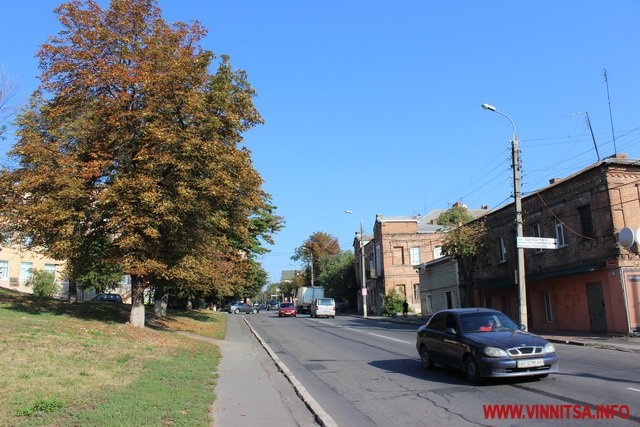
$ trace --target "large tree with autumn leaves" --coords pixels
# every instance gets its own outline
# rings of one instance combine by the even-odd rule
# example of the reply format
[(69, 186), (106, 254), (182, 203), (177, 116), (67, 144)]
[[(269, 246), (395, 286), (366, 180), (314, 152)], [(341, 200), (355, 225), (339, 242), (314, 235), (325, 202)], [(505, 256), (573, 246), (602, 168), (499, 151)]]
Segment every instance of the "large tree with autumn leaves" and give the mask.
[(241, 146), (243, 132), (263, 122), (252, 101), (255, 94), (244, 72), (232, 68), (226, 55), (219, 58), (199, 45), (206, 32), (197, 22), (167, 24), (155, 0), (112, 0), (107, 10), (94, 1), (64, 3), (56, 9), (63, 30), (42, 45), (39, 54), (42, 81), (29, 106), (18, 118), (18, 139), (10, 153), (17, 166), (1, 171), (1, 186), (7, 204), (0, 211), (18, 236), (31, 236), (31, 244), (60, 259), (68, 260), (70, 274), (87, 262), (81, 249), (89, 242), (99, 242), (100, 261), (117, 265), (132, 276), (132, 325), (144, 327), (143, 291), (149, 285), (169, 286), (195, 292), (217, 288), (223, 294), (230, 293), (250, 275), (253, 264), (242, 259), (264, 251), (260, 243), (281, 227), (282, 220), (273, 213), (270, 197), (261, 189), (262, 179), (252, 164), (249, 150)]

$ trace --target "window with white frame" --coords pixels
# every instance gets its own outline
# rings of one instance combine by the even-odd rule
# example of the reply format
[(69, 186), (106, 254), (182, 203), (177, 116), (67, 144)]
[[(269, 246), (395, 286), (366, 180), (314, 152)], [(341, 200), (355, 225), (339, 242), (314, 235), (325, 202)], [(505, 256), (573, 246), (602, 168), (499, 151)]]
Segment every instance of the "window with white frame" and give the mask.
[(427, 294), (425, 300), (426, 313), (430, 313), (433, 311), (432, 308), (432, 298), (431, 294)]
[(0, 260), (0, 279), (6, 279), (9, 277), (8, 272), (8, 261), (6, 260)]
[(568, 244), (565, 237), (564, 229), (564, 225), (561, 221), (557, 220), (554, 221), (555, 227), (555, 236), (557, 240), (558, 244), (558, 248), (559, 247), (567, 246)]
[(53, 275), (54, 279), (55, 279), (57, 267), (56, 264), (45, 264), (44, 267), (44, 271)]
[(415, 301), (419, 301), (420, 297), (420, 293), (419, 284), (414, 284), (413, 287), (413, 300)]
[(433, 249), (434, 260), (435, 259), (442, 257), (442, 247), (438, 246)]
[(420, 247), (411, 247), (410, 250), (410, 259), (411, 265), (419, 265), (420, 263)]
[(506, 262), (506, 248), (505, 246), (503, 237), (500, 237), (498, 241), (498, 258), (500, 263), (502, 263)]
[(19, 277), (20, 281), (25, 282), (31, 279), (32, 277), (33, 262), (21, 262), (20, 265), (20, 273)]

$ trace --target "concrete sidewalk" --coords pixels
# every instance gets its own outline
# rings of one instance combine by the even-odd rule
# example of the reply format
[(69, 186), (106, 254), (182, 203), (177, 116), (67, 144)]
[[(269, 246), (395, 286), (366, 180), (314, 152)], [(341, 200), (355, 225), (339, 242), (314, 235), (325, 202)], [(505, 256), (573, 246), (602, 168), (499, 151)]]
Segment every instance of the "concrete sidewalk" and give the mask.
[(292, 426), (318, 426), (314, 416), (309, 410), (292, 385), (278, 368), (271, 356), (267, 353), (244, 320), (245, 315), (229, 315), (227, 319), (226, 339), (218, 342), (222, 355), (215, 392), (217, 397), (213, 407), (213, 424), (217, 427), (234, 427), (240, 425), (258, 425), (287, 427)]

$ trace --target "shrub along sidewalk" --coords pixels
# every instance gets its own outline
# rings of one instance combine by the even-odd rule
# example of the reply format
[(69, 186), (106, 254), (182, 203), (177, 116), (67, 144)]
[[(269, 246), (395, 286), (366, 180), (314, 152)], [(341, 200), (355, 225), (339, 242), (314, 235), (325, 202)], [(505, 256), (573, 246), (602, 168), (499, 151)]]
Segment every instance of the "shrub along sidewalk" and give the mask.
[[(30, 426), (35, 425), (121, 426), (125, 425), (148, 426), (166, 425), (207, 426), (211, 424), (209, 409), (215, 398), (214, 388), (220, 356), (218, 347), (166, 331), (148, 328), (142, 330), (126, 325), (128, 306), (120, 304), (88, 303), (71, 304), (51, 299), (44, 299), (0, 289), (0, 364), (3, 368), (0, 385), (4, 398), (0, 400), (0, 425)], [(220, 339), (224, 337), (226, 316), (208, 311), (170, 312), (170, 317), (161, 323), (166, 327)]]

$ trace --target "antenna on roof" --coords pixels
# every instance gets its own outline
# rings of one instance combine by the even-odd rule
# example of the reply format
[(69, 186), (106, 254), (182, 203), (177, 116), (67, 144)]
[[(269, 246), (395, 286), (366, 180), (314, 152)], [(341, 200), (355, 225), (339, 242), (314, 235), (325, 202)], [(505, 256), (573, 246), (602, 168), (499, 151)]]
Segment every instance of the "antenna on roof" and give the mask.
[(588, 125), (592, 138), (597, 157), (597, 160), (600, 161), (600, 158), (596, 142), (595, 138), (590, 121), (589, 117), (588, 112), (585, 112), (587, 125)]
[(614, 146), (614, 154), (617, 154), (617, 152), (615, 136), (612, 117), (611, 106), (609, 90), (608, 82), (607, 73), (606, 69), (604, 69), (604, 78), (606, 86), (607, 92), (608, 103), (610, 119), (612, 133)]

